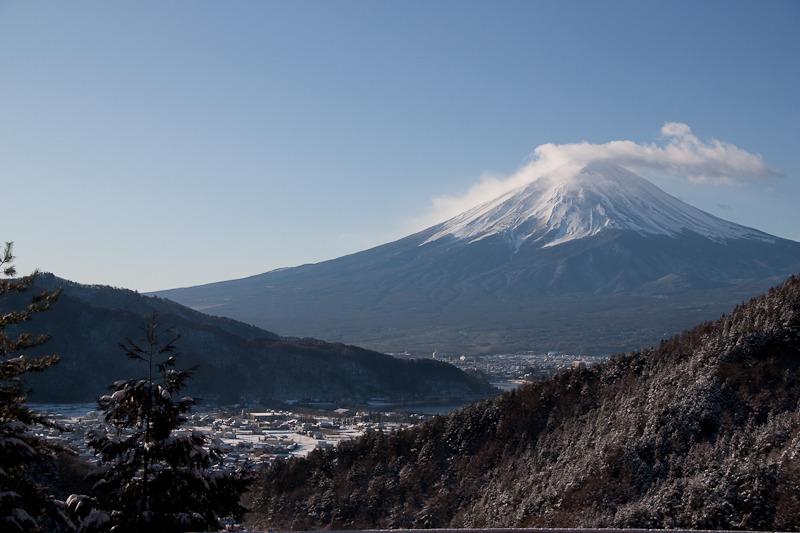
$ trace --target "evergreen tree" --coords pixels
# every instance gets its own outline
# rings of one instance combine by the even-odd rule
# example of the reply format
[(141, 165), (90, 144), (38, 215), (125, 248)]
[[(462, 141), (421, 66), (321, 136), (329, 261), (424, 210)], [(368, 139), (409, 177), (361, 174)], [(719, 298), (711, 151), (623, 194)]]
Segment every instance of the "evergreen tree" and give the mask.
[[(6, 243), (0, 259), (0, 268), (4, 277), (0, 279), (0, 375), (0, 528), (3, 532), (22, 531), (35, 531), (42, 527), (44, 521), (58, 516), (57, 508), (44, 489), (30, 479), (29, 469), (42, 461), (53, 458), (55, 449), (30, 431), (33, 425), (55, 426), (45, 416), (32, 411), (26, 404), (28, 391), (23, 380), (26, 374), (43, 371), (58, 362), (59, 356), (51, 355), (34, 358), (26, 356), (24, 352), (47, 341), (50, 335), (42, 334), (36, 336), (20, 331), (19, 325), (29, 320), (37, 313), (47, 310), (57, 299), (60, 291), (50, 292), (45, 291), (33, 297), (24, 310), (13, 310), (17, 297), (31, 286), (38, 275), (38, 271), (15, 280), (16, 273), (13, 263), (12, 243)], [(14, 328), (16, 333), (10, 335), (8, 330)]]
[(91, 432), (88, 444), (101, 459), (101, 465), (86, 477), (95, 484), (93, 497), (72, 495), (66, 504), (79, 523), (79, 531), (184, 531), (219, 530), (222, 518), (241, 519), (246, 510), (239, 500), (252, 481), (252, 475), (248, 470), (228, 471), (211, 468), (222, 461), (220, 450), (207, 448), (208, 438), (200, 432), (176, 433), (196, 402), (190, 397), (177, 397), (194, 370), (177, 370), (176, 365), (179, 354), (175, 344), (179, 338), (172, 328), (161, 328), (155, 311), (150, 321), (142, 328), (143, 338), (138, 343), (129, 339), (121, 346), (128, 358), (142, 363), (146, 374), (141, 378), (117, 381), (111, 388), (113, 392), (100, 398), (99, 405), (110, 428)]

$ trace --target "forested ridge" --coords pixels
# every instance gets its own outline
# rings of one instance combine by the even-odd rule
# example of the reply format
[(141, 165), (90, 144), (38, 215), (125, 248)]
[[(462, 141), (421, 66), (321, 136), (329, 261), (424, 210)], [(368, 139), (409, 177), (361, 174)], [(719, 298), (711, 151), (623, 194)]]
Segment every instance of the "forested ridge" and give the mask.
[[(120, 341), (138, 334), (137, 328), (155, 309), (165, 322), (175, 326), (182, 336), (181, 349), (189, 366), (198, 366), (198, 370), (186, 391), (208, 403), (224, 404), (247, 403), (279, 403), (286, 400), (305, 400), (366, 407), (373, 397), (399, 403), (406, 402), (467, 401), (494, 395), (497, 390), (486, 382), (441, 362), (428, 359), (412, 361), (393, 357), (354, 346), (311, 339), (284, 338), (274, 333), (228, 319), (206, 315), (167, 300), (144, 296), (129, 290), (72, 283), (49, 274), (40, 274), (31, 290), (54, 290), (63, 287), (59, 305), (39, 318), (39, 327), (53, 336), (51, 343), (39, 351), (31, 349), (33, 356), (51, 349), (62, 357), (57, 372), (45, 372), (28, 378), (32, 401), (67, 403), (94, 401), (120, 374), (136, 376), (136, 364), (126, 360), (116, 361)], [(11, 294), (0, 300), (0, 314), (25, 305), (24, 295)], [(12, 332), (22, 331), (22, 327), (11, 327)]]
[(547, 527), (608, 527), (779, 530), (800, 529), (800, 280), (797, 276), (712, 322), (702, 324), (652, 348), (620, 355), (592, 367), (571, 369), (400, 432), (370, 434), (332, 449), (318, 449), (306, 458), (275, 462), (262, 474), (259, 498), (251, 520), (256, 527), (276, 529)]

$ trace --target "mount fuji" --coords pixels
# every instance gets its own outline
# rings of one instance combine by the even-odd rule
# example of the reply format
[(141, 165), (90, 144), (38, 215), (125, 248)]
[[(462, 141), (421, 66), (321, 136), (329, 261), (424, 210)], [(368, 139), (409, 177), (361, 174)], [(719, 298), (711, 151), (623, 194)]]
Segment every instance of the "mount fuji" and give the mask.
[(317, 337), (394, 353), (428, 354), (432, 352), (476, 354), (530, 351), (554, 351), (599, 355), (643, 347), (718, 315), (800, 271), (800, 244), (714, 217), (665, 193), (644, 178), (609, 162), (593, 162), (575, 171), (542, 176), (521, 187), (440, 224), (394, 242), (329, 261), (274, 271), (242, 279), (152, 293), (209, 313), (222, 315), (289, 335)]

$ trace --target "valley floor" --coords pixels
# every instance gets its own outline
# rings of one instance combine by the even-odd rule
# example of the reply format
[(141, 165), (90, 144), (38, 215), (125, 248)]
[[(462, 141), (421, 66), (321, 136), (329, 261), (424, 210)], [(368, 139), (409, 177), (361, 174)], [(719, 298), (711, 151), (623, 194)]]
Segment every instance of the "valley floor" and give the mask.
[[(339, 442), (357, 437), (368, 431), (379, 430), (389, 431), (410, 426), (426, 417), (421, 415), (411, 415), (389, 412), (339, 410), (331, 412), (297, 412), (277, 410), (251, 411), (243, 409), (223, 408), (217, 410), (192, 414), (186, 423), (176, 433), (199, 431), (208, 436), (211, 444), (221, 450), (225, 457), (222, 468), (257, 467), (278, 457), (305, 456), (317, 447), (333, 447)], [(32, 408), (38, 412), (47, 413), (53, 421), (64, 427), (67, 431), (39, 427), (38, 433), (49, 441), (56, 442), (73, 450), (83, 459), (93, 463), (96, 459), (86, 445), (86, 436), (90, 430), (107, 427), (100, 412), (96, 411), (94, 404), (31, 404)]]

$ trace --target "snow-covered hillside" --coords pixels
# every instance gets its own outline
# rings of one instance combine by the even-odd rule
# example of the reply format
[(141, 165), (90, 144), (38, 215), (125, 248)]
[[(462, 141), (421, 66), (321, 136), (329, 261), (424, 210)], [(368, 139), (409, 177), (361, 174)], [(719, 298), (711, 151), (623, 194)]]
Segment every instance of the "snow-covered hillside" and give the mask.
[(767, 234), (720, 219), (693, 207), (669, 195), (645, 179), (619, 166), (603, 162), (593, 162), (577, 172), (564, 176), (557, 174), (542, 176), (525, 186), (463, 213), (444, 223), (424, 244), (429, 243), (450, 235), (473, 242), (497, 234), (503, 236), (515, 250), (524, 242), (530, 240), (544, 247), (598, 234), (607, 228), (631, 230), (644, 234), (676, 236), (688, 230), (716, 241), (743, 238), (771, 242), (775, 239)]

